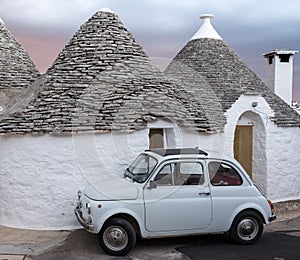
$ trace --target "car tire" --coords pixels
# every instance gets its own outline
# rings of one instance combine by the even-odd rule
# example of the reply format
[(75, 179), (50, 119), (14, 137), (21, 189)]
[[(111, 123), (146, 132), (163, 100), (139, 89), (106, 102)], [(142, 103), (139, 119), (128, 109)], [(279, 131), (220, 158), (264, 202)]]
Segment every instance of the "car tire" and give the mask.
[(228, 234), (230, 238), (234, 243), (247, 245), (248, 244), (254, 244), (261, 236), (263, 232), (263, 221), (261, 217), (256, 212), (252, 211), (244, 211), (239, 214), (234, 220)]
[(136, 241), (136, 232), (131, 223), (124, 219), (120, 218), (112, 218), (105, 223), (98, 236), (99, 243), (103, 250), (108, 254), (114, 256), (123, 256), (132, 250), (135, 245)]

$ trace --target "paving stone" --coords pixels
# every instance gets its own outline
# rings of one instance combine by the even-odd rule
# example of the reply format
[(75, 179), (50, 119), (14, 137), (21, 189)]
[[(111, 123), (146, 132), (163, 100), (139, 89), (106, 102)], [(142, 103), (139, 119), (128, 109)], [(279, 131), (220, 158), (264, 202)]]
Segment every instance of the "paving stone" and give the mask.
[(0, 255), (0, 260), (24, 260), (26, 256), (24, 255)]

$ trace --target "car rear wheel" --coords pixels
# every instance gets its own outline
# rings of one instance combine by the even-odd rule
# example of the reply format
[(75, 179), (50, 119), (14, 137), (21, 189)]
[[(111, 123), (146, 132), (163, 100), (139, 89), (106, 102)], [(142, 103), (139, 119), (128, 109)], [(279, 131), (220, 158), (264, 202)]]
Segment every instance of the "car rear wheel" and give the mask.
[(252, 244), (256, 242), (261, 236), (263, 231), (263, 221), (261, 217), (255, 212), (251, 211), (245, 211), (241, 213), (234, 219), (231, 228), (229, 232), (229, 235), (233, 242), (240, 244)]
[(133, 227), (130, 222), (121, 218), (112, 218), (106, 222), (99, 234), (99, 243), (103, 250), (110, 255), (115, 256), (123, 256), (127, 254), (135, 245), (136, 241), (136, 233)]

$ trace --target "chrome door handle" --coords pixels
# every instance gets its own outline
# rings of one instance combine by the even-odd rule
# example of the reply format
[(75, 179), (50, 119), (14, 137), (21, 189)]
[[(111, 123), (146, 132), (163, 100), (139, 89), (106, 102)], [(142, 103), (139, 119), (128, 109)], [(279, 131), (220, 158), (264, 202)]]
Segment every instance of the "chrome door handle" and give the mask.
[(199, 195), (206, 195), (206, 196), (210, 195), (210, 192), (200, 192)]

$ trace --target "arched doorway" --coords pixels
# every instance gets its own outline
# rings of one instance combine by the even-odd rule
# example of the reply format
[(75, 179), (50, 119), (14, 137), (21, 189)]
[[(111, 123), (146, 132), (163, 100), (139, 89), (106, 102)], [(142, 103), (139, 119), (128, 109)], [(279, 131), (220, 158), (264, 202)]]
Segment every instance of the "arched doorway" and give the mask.
[(251, 177), (262, 189), (266, 191), (267, 185), (267, 181), (266, 146), (266, 132), (264, 123), (259, 114), (257, 114), (251, 111), (243, 112), (238, 121), (235, 129), (234, 144), (234, 156), (236, 160), (240, 162), (240, 163)]

